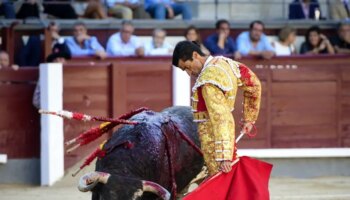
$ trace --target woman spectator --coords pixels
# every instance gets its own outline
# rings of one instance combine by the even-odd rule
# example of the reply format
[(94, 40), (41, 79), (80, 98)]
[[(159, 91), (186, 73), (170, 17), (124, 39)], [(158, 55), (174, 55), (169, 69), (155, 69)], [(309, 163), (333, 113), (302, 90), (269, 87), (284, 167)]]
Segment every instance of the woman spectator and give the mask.
[(204, 45), (201, 39), (201, 37), (198, 30), (195, 26), (191, 25), (185, 30), (184, 35), (187, 41), (193, 41), (197, 43), (204, 54), (208, 55), (210, 54), (209, 51)]
[(303, 54), (314, 54), (312, 55), (321, 54), (334, 54), (335, 52), (333, 47), (330, 42), (326, 36), (322, 34), (320, 29), (318, 26), (314, 26), (308, 29), (305, 37), (305, 41), (301, 46), (300, 53)]
[(292, 28), (294, 27), (286, 26), (280, 30), (278, 37), (278, 41), (276, 41), (272, 42), (272, 45), (275, 49), (276, 56), (288, 56), (296, 53), (296, 49), (294, 43), (296, 39), (296, 29)]

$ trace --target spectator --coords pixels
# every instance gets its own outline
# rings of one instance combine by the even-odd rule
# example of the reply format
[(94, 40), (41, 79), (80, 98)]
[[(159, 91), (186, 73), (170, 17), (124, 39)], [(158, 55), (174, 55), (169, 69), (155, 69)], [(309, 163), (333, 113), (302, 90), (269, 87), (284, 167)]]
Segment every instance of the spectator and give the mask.
[(149, 13), (150, 14), (152, 18), (154, 18), (158, 20), (162, 20), (167, 19), (165, 18), (171, 19), (180, 14), (182, 14), (183, 21), (184, 20), (191, 20), (192, 18), (192, 14), (191, 10), (189, 6), (186, 2), (175, 2), (172, 0), (145, 0), (144, 3), (145, 11)]
[(331, 1), (330, 2), (330, 9), (331, 19), (336, 20), (349, 19), (350, 17), (350, 5), (349, 0), (333, 0)]
[(103, 59), (106, 57), (106, 53), (104, 49), (95, 36), (92, 36), (88, 35), (86, 25), (82, 22), (76, 22), (74, 26), (74, 33), (73, 31), (74, 36), (66, 39), (66, 42), (69, 48), (72, 55), (73, 56), (89, 56), (94, 55), (101, 59)]
[(137, 9), (140, 5), (140, 4), (139, 0), (107, 0), (108, 12), (109, 14), (118, 18), (120, 18), (130, 20), (133, 18), (133, 10)]
[(24, 44), (22, 48), (21, 47), (19, 53), (16, 58), (17, 62), (18, 65), (22, 67), (23, 66), (39, 66), (39, 65), (42, 60), (42, 45), (43, 36), (41, 35), (30, 35), (26, 44)]
[(296, 49), (294, 43), (296, 39), (296, 30), (288, 25), (280, 30), (278, 37), (278, 41), (274, 41), (272, 44), (275, 50), (276, 56), (288, 56), (296, 53)]
[(152, 40), (149, 42), (145, 44), (145, 55), (171, 55), (173, 51), (173, 47), (169, 43), (165, 41), (166, 35), (166, 31), (162, 29), (155, 29), (153, 32)]
[[(62, 44), (56, 43), (53, 48), (53, 53), (48, 56), (46, 60), (47, 62), (52, 63), (61, 63), (63, 64), (67, 62), (65, 61), (71, 59), (71, 55), (66, 45)], [(38, 109), (40, 109), (40, 81), (38, 80), (36, 87), (33, 94), (32, 101), (33, 105)]]
[(318, 0), (294, 0), (293, 2), (289, 4), (289, 19), (320, 19), (321, 15), (320, 8), (320, 4), (319, 6)]
[(239, 35), (237, 39), (238, 51), (243, 55), (247, 55), (258, 56), (263, 58), (268, 59), (272, 58), (275, 54), (275, 50), (274, 49), (270, 43), (267, 37), (263, 32), (264, 32), (264, 23), (258, 20), (257, 21), (253, 21), (250, 25), (250, 30), (244, 32)]
[(208, 37), (205, 41), (205, 45), (208, 49), (212, 55), (223, 55), (232, 54), (235, 59), (239, 59), (241, 56), (237, 49), (234, 39), (230, 37), (230, 25), (228, 21), (223, 19), (222, 20), (218, 20), (216, 23), (216, 33), (213, 34)]
[[(51, 35), (52, 43), (52, 50), (51, 55), (61, 57), (65, 57), (63, 58), (70, 59), (71, 57), (71, 53), (67, 44), (64, 38), (62, 38), (59, 34), (59, 29), (60, 31), (58, 24), (54, 22), (51, 22), (48, 26), (48, 28), (47, 28)], [(51, 59), (51, 60), (47, 58), (47, 62), (48, 60), (51, 61), (55, 59)]]
[(144, 48), (142, 44), (137, 36), (133, 35), (134, 29), (134, 27), (131, 21), (124, 21), (123, 20), (122, 25), (120, 32), (118, 32), (114, 34), (108, 39), (107, 46), (107, 52), (109, 55), (120, 56), (144, 56)]
[(0, 69), (9, 69), (18, 70), (19, 66), (18, 68), (18, 65), (10, 65), (9, 55), (6, 51), (2, 51), (1, 49), (0, 54)]
[(334, 54), (334, 49), (331, 44), (330, 42), (325, 35), (321, 34), (321, 29), (317, 26), (313, 26), (307, 30), (307, 32), (305, 36), (305, 42), (302, 43), (300, 51), (300, 54), (314, 54), (312, 55), (321, 54)]
[(9, 0), (3, 0), (1, 1), (0, 2), (0, 16), (2, 16), (2, 15), (7, 19), (15, 19), (16, 17), (15, 13), (15, 9), (12, 2), (9, 2)]
[(75, 11), (71, 4), (71, 0), (45, 0), (43, 1), (44, 9), (44, 13), (46, 13), (54, 17), (62, 19), (77, 19), (78, 17), (78, 16)]
[(338, 25), (338, 27), (337, 36), (331, 38), (331, 42), (335, 49), (336, 53), (340, 53), (350, 54), (350, 23), (348, 22), (343, 22)]
[(185, 31), (184, 35), (187, 41), (193, 41), (197, 43), (200, 47), (200, 48), (204, 54), (208, 55), (210, 54), (209, 50), (205, 47), (201, 39), (201, 38), (200, 34), (198, 30), (195, 26), (191, 25)]
[(69, 49), (65, 43), (57, 43), (53, 46), (52, 53), (47, 57), (46, 61), (49, 62), (54, 62), (65, 63), (67, 59), (68, 60), (71, 59), (71, 53)]
[[(21, 66), (37, 66), (43, 61), (42, 54), (42, 45), (43, 36), (41, 35), (31, 35), (29, 38), (27, 43), (21, 48), (17, 58), (17, 63)], [(57, 43), (63, 44), (66, 45), (64, 38), (60, 37), (59, 32), (59, 26), (55, 22), (51, 22), (48, 26), (47, 28), (50, 33), (52, 41), (51, 42), (52, 47)]]
[(40, 18), (40, 9), (39, 7), (41, 6), (39, 2), (36, 0), (26, 0), (21, 6), (18, 12), (17, 13), (16, 18), (20, 19), (35, 18)]
[(106, 13), (104, 7), (100, 1), (101, 0), (89, 0), (88, 4), (82, 17), (84, 18), (95, 19), (106, 19), (108, 18)]

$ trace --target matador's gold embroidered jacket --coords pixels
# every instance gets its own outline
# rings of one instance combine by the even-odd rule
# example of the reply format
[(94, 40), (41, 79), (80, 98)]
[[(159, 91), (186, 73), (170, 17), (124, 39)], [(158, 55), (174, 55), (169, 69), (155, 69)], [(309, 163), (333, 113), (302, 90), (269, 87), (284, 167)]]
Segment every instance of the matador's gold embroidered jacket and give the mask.
[[(256, 122), (258, 115), (260, 106), (261, 94), (261, 84), (257, 77), (249, 68), (242, 64), (225, 57), (220, 56), (216, 57), (209, 56), (205, 63), (203, 68), (192, 90), (193, 94), (192, 99), (192, 105), (194, 121), (199, 123), (198, 128), (205, 160), (207, 165), (210, 162), (216, 162), (226, 160), (232, 160), (234, 155), (235, 135), (235, 131), (234, 120), (231, 112), (234, 110), (235, 99), (238, 87), (244, 90), (244, 101), (243, 103), (244, 121), (249, 122)], [(207, 154), (215, 154), (213, 155), (205, 155)]]

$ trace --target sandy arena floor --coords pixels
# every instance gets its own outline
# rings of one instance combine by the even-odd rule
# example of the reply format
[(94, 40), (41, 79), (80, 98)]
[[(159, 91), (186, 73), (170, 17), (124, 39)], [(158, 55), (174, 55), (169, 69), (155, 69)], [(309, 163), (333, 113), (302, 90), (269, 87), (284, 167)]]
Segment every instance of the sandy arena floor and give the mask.
[[(350, 177), (319, 177), (321, 178), (305, 179), (283, 178), (272, 178), (270, 181), (270, 185), (271, 199), (274, 200), (350, 200)], [(82, 171), (76, 178), (71, 177), (69, 171), (63, 179), (51, 187), (38, 187), (23, 185), (0, 185), (0, 199), (3, 200), (88, 200), (92, 197), (90, 193), (82, 193), (78, 191), (77, 184), (79, 176), (93, 169), (93, 167), (91, 166)]]

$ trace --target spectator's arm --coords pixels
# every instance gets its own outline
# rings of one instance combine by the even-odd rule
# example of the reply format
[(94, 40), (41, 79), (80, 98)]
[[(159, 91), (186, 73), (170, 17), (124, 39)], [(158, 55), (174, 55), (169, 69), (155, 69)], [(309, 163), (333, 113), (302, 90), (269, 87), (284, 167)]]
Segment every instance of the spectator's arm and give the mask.
[(246, 42), (243, 34), (240, 34), (237, 39), (237, 43), (238, 51), (243, 55), (248, 55), (250, 53), (250, 49), (245, 45), (245, 41)]
[(263, 38), (264, 46), (266, 51), (269, 51), (275, 53), (275, 49), (269, 41), (266, 35), (264, 35)]
[(211, 37), (210, 37), (208, 38), (207, 38), (204, 44), (206, 48), (210, 51), (210, 53), (214, 55), (217, 54), (222, 54), (224, 53), (224, 49), (221, 49), (218, 45), (216, 41)]
[(71, 38), (66, 39), (66, 43), (73, 57), (74, 56), (94, 55), (95, 51), (89, 48), (85, 49), (82, 49), (75, 41), (73, 37)]
[(95, 51), (105, 51), (105, 50), (102, 45), (98, 42), (97, 38), (93, 36), (94, 37), (91, 37), (89, 41), (90, 45), (90, 48)]
[(337, 46), (334, 47), (336, 52), (340, 54), (350, 54), (350, 49), (342, 48), (341, 48)]
[(135, 37), (130, 39), (133, 40), (134, 40), (135, 44), (135, 55), (140, 56), (144, 56), (145, 54), (145, 50), (144, 45), (140, 39), (136, 36), (133, 36)]
[(120, 45), (116, 45), (114, 40), (116, 39), (112, 36), (111, 39), (110, 37), (107, 43), (107, 54), (110, 55), (118, 55), (116, 56), (120, 55), (121, 50), (119, 46)]

